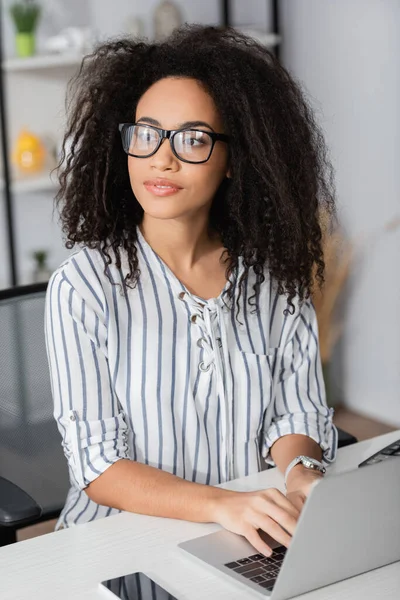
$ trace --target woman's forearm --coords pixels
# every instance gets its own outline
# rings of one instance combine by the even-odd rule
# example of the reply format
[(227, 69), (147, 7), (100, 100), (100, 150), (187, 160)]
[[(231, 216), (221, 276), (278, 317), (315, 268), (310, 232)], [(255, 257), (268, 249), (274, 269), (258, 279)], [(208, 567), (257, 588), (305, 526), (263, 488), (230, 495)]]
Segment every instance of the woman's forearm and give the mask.
[[(322, 457), (322, 449), (315, 441), (306, 435), (296, 434), (290, 434), (280, 437), (272, 446), (270, 452), (272, 458), (279, 470), (284, 473), (290, 462), (298, 455), (305, 455), (321, 461)], [(294, 467), (289, 474), (289, 478), (294, 476), (302, 472), (308, 472), (310, 471), (300, 464)]]
[(85, 489), (88, 496), (96, 503), (126, 511), (142, 514), (187, 520), (197, 522), (212, 522), (215, 505), (218, 499), (231, 493), (227, 490), (223, 490), (212, 486), (190, 482), (162, 470), (123, 458), (115, 463)]
[[(180, 519), (196, 522), (214, 522), (214, 512), (219, 499), (233, 492), (211, 486), (190, 482), (167, 472), (147, 465), (126, 459), (118, 461), (111, 466), (85, 489), (88, 496), (96, 503), (126, 511), (142, 514)], [(321, 460), (322, 456), (322, 451), (319, 445), (306, 435), (291, 434), (279, 438), (273, 445), (271, 449), (271, 456), (280, 471), (284, 472), (288, 465), (295, 456), (302, 454)], [(305, 468), (300, 464), (292, 469), (289, 477), (300, 475)]]

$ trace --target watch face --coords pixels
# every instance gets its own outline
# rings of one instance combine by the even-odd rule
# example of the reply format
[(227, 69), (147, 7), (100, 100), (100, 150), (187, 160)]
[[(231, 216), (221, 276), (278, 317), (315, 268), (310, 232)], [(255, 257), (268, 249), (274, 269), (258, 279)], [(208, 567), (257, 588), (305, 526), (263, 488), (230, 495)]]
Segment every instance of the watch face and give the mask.
[(305, 466), (312, 469), (321, 468), (320, 462), (315, 459), (307, 457), (303, 457), (302, 461)]

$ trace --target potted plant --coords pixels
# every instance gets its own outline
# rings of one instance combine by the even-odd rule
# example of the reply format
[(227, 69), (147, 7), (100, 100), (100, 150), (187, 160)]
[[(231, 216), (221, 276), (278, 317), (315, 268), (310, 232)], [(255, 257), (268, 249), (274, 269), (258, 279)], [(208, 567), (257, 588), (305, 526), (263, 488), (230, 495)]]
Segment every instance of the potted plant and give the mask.
[(47, 250), (35, 250), (32, 254), (35, 264), (35, 268), (33, 274), (33, 282), (37, 283), (40, 282), (47, 282), (51, 276), (51, 272), (47, 264), (48, 254)]
[(23, 57), (32, 56), (35, 52), (35, 34), (36, 28), (41, 12), (41, 8), (35, 0), (20, 0), (10, 5), (10, 13), (16, 29), (16, 52), (19, 57)]
[[(329, 216), (322, 212), (321, 221), (323, 236), (323, 249), (325, 265), (325, 283), (321, 291), (315, 284), (313, 288), (312, 298), (316, 312), (319, 331), (319, 339), (321, 359), (328, 406), (335, 406), (338, 400), (335, 396), (335, 387), (331, 378), (331, 363), (335, 346), (343, 331), (344, 325), (344, 315), (339, 315), (338, 305), (344, 294), (346, 283), (352, 274), (354, 258), (365, 253), (366, 248), (372, 248), (374, 242), (387, 232), (392, 232), (400, 229), (400, 216), (395, 216), (373, 232), (352, 240), (346, 239), (340, 227), (337, 227), (331, 232)], [(315, 266), (314, 268), (314, 283), (315, 281)]]
[(343, 331), (343, 316), (338, 315), (337, 306), (351, 272), (354, 249), (352, 242), (346, 239), (339, 226), (333, 231), (329, 231), (329, 224), (325, 220), (327, 216), (323, 215), (323, 250), (325, 265), (325, 282), (322, 290), (315, 285), (313, 290), (312, 297), (316, 312), (318, 324), (320, 352), (325, 386), (327, 403), (329, 407), (334, 406), (336, 402), (330, 374), (333, 351)]

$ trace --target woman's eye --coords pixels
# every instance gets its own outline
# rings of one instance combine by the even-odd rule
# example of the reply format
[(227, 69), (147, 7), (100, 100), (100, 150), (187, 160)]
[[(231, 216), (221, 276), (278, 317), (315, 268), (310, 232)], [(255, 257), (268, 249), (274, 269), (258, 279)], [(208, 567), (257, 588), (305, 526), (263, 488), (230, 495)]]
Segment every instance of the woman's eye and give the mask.
[(148, 143), (154, 141), (155, 137), (155, 132), (149, 129), (143, 128), (138, 128), (135, 133), (136, 134), (135, 136), (137, 140), (143, 143), (146, 142)]
[(139, 135), (139, 139), (141, 139), (143, 141), (150, 141), (152, 137), (150, 133), (148, 132), (144, 132), (140, 134)]
[(186, 136), (183, 141), (184, 145), (193, 146), (204, 144), (204, 140), (202, 137), (190, 136), (192, 137)]

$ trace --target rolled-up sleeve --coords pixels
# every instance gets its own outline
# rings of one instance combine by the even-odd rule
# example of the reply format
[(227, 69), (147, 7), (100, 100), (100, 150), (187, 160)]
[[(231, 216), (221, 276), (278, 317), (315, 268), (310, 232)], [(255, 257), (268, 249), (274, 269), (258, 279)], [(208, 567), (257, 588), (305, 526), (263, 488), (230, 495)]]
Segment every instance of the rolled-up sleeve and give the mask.
[(129, 457), (127, 438), (127, 426), (124, 415), (114, 394), (108, 366), (107, 351), (106, 301), (99, 290), (85, 278), (78, 287), (74, 281), (74, 269), (72, 260), (69, 273), (61, 269), (54, 274), (49, 283), (46, 301), (45, 333), (54, 405), (54, 414), (62, 439), (62, 446), (69, 465), (71, 483), (79, 489), (84, 489), (110, 466), (118, 460)]
[(275, 464), (270, 455), (270, 449), (276, 440), (283, 436), (291, 434), (301, 434), (309, 437), (319, 444), (323, 452), (323, 463), (328, 464), (334, 462), (336, 456), (338, 435), (337, 430), (332, 421), (334, 410), (327, 407), (326, 398), (319, 347), (317, 318), (312, 301), (308, 300), (301, 304), (293, 317), (287, 317), (282, 327), (289, 332), (277, 361), (278, 374), (275, 387), (272, 411), (268, 420), (264, 425), (264, 434), (262, 454), (267, 463), (274, 466)]

